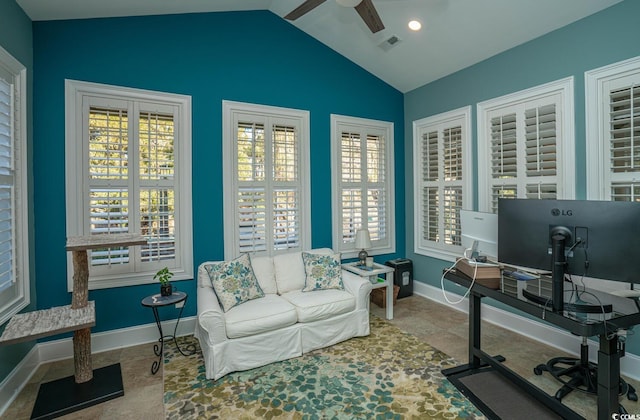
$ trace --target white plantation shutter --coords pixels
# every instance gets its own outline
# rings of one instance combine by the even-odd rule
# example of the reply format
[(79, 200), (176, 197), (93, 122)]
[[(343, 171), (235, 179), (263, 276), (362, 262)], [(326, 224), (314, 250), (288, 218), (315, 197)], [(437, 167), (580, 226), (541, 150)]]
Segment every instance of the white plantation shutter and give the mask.
[(305, 119), (306, 112), (292, 110), (290, 115), (283, 109), (224, 101), (225, 144), (223, 149), (225, 165), (224, 180), (225, 188), (228, 192), (225, 198), (225, 259), (232, 259), (243, 253), (270, 255), (308, 249), (309, 237), (308, 172), (308, 165), (306, 152), (308, 135), (306, 131), (308, 124)]
[(587, 198), (595, 200), (640, 201), (640, 115), (640, 56), (585, 72), (586, 131), (587, 179)]
[(15, 204), (14, 187), (15, 180), (13, 163), (14, 159), (13, 149), (14, 145), (14, 105), (13, 84), (3, 78), (4, 74), (0, 71), (0, 293), (13, 285), (16, 279), (15, 272), (15, 256), (14, 252), (15, 242), (15, 234), (14, 211)]
[(28, 249), (29, 228), (27, 217), (28, 211), (27, 168), (27, 99), (26, 68), (11, 56), (7, 51), (0, 47), (0, 326), (30, 303), (30, 283)]
[[(175, 123), (172, 113), (152, 112), (144, 109), (148, 104), (126, 101), (108, 101), (98, 98), (89, 98), (88, 103), (88, 134), (89, 216), (88, 225), (90, 234), (140, 233), (147, 238), (149, 244), (141, 246), (138, 264), (156, 266), (161, 261), (169, 266), (173, 266), (172, 260), (176, 260), (174, 175), (175, 167), (174, 157)], [(100, 266), (108, 267), (111, 272), (118, 271), (128, 272), (140, 269), (131, 260), (131, 247), (119, 247), (91, 250), (90, 264), (96, 268), (93, 272), (98, 275), (102, 272)], [(117, 269), (115, 265), (131, 265), (127, 268)], [(171, 111), (171, 107), (163, 107), (164, 111)]]
[(540, 199), (573, 198), (573, 144), (572, 131), (573, 109), (570, 105), (572, 98), (572, 79), (566, 79), (478, 104), (478, 169), (480, 192), (479, 196), (480, 210), (497, 212), (498, 198), (519, 198)]
[(342, 116), (332, 115), (332, 158), (334, 167), (332, 172), (333, 186), (334, 227), (333, 232), (334, 248), (344, 252), (355, 252), (355, 234), (358, 229), (365, 228), (369, 230), (373, 247), (367, 251), (372, 255), (390, 252), (395, 245), (393, 230), (393, 211), (392, 164), (391, 160), (393, 145), (391, 123)]
[(166, 267), (174, 273), (174, 281), (193, 277), (191, 226), (191, 182), (190, 97), (72, 81), (67, 81), (66, 91), (68, 120), (66, 149), (67, 157), (67, 236), (102, 235), (129, 233), (143, 235), (148, 243), (140, 246), (94, 249), (89, 252), (90, 271), (89, 288), (94, 289), (154, 282), (153, 275), (160, 269)]
[(469, 140), (470, 107), (469, 107), (414, 122), (414, 167), (415, 173), (416, 233), (415, 244), (417, 253), (433, 256), (454, 255), (459, 254), (461, 242), (460, 210), (468, 205), (468, 188), (471, 170), (468, 156)]
[(615, 201), (640, 201), (640, 180), (637, 179), (640, 172), (640, 79), (637, 84), (623, 87), (617, 87), (610, 91), (609, 98), (609, 136), (610, 172), (611, 184), (610, 189), (611, 199)]

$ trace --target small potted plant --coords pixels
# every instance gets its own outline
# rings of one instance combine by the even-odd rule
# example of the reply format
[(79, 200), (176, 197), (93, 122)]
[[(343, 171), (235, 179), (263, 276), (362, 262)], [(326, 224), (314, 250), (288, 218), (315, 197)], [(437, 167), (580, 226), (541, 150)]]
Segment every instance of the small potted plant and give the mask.
[(170, 279), (173, 275), (166, 266), (160, 270), (154, 275), (153, 279), (159, 281), (161, 285), (161, 296), (170, 296), (172, 293), (172, 286), (170, 282)]

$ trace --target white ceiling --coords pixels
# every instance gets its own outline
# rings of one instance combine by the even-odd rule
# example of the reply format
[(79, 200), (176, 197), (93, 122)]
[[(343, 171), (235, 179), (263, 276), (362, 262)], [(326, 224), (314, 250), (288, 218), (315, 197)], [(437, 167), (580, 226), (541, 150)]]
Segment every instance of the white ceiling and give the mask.
[[(297, 27), (354, 62), (402, 92), (409, 91), (497, 54), (618, 3), (623, 0), (372, 0), (386, 28), (374, 35), (370, 32), (355, 10), (338, 5), (335, 0), (327, 1), (292, 23)], [(48, 20), (220, 11), (268, 10), (282, 17), (301, 4), (302, 0), (35, 0), (15, 0), (33, 21)], [(408, 30), (407, 23), (411, 18), (422, 21), (423, 29), (418, 33)], [(378, 46), (392, 36), (397, 36), (401, 41), (386, 51)]]

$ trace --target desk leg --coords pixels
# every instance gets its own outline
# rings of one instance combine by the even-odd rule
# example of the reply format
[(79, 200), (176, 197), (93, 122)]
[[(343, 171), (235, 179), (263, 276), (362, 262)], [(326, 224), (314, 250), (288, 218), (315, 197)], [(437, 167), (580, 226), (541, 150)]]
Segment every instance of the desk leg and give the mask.
[(471, 368), (479, 368), (481, 365), (481, 359), (476, 355), (476, 350), (481, 350), (481, 297), (475, 293), (471, 293), (469, 297), (469, 337), (468, 335), (469, 342), (468, 346), (469, 350), (469, 364)]
[(393, 272), (391, 272), (386, 274), (387, 287), (386, 298), (386, 317), (389, 321), (393, 319), (393, 303), (394, 287), (394, 283)]
[(606, 334), (601, 334), (599, 340), (600, 346), (598, 354), (598, 392), (597, 396), (598, 404), (598, 419), (611, 419), (613, 413), (620, 413), (619, 395), (620, 379), (620, 353), (618, 347), (618, 339), (616, 334), (609, 340)]

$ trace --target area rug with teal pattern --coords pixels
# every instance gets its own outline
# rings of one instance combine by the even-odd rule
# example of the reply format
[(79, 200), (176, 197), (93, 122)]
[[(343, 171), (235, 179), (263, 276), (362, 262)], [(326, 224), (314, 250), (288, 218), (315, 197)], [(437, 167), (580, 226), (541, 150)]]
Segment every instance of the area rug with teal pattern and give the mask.
[(400, 419), (407, 418), (442, 419), (477, 419), (485, 417), (441, 374), (441, 370), (459, 364), (454, 359), (376, 316), (371, 316), (371, 333), (368, 337), (354, 338), (330, 347), (310, 352), (300, 357), (241, 372), (231, 373), (216, 381), (206, 379), (204, 363), (197, 340), (192, 336), (180, 338), (181, 346), (195, 344), (197, 351), (193, 356), (184, 357), (171, 345), (165, 346), (164, 363), (164, 402), (166, 419), (354, 419), (361, 418)]

